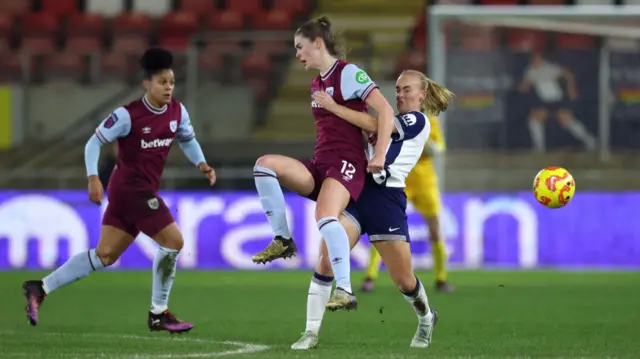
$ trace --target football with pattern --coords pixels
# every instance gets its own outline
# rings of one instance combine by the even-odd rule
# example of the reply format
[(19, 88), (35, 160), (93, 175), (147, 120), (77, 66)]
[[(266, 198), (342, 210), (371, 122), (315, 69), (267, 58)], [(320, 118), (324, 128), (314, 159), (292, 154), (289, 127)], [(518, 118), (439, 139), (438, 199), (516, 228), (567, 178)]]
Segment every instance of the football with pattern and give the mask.
[(560, 208), (566, 206), (574, 196), (575, 192), (575, 181), (570, 172), (563, 168), (559, 167), (548, 167), (541, 170), (535, 177), (533, 184), (533, 190), (536, 200), (548, 208)]

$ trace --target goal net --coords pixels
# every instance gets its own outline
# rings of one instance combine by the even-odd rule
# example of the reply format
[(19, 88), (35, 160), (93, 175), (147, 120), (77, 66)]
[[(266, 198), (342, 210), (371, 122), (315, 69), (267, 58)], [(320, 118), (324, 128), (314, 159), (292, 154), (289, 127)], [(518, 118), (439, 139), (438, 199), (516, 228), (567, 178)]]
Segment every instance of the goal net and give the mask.
[[(505, 160), (500, 162), (499, 155), (519, 153), (533, 158), (546, 156), (547, 165), (553, 153), (592, 154), (591, 159), (607, 161), (611, 150), (637, 148), (640, 143), (640, 28), (637, 21), (640, 11), (640, 6), (579, 5), (575, 6), (477, 6), (435, 5), (427, 8), (428, 71), (431, 78), (445, 85), (457, 94), (455, 104), (441, 117), (450, 152), (472, 154), (492, 152), (497, 154), (495, 163), (483, 163), (484, 167), (518, 166)], [(496, 184), (502, 189), (526, 189), (532, 177), (528, 169), (524, 188), (512, 188), (506, 183)], [(479, 172), (459, 173), (457, 177), (482, 176)], [(447, 170), (447, 186), (457, 186)], [(455, 160), (465, 162), (463, 156)], [(490, 175), (485, 182), (491, 181)]]

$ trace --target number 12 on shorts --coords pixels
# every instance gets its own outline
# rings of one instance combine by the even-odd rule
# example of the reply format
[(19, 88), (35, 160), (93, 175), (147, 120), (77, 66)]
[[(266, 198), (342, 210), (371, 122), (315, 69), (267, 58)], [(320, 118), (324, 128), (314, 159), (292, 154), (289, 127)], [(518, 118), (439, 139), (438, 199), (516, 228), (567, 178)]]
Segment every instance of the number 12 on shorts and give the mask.
[(354, 174), (356, 170), (355, 166), (351, 163), (345, 160), (342, 160), (342, 167), (340, 172), (341, 172), (346, 180), (352, 180)]

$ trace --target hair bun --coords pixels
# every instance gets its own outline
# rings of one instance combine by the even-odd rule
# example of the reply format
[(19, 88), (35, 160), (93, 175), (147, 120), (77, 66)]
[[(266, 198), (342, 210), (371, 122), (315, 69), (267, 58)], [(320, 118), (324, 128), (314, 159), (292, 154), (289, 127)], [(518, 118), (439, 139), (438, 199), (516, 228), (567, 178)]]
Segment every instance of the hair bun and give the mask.
[(143, 69), (147, 71), (157, 71), (171, 68), (173, 63), (173, 55), (168, 51), (164, 49), (160, 48), (151, 48), (147, 49), (140, 60), (140, 64)]
[(319, 25), (324, 26), (328, 28), (331, 28), (331, 22), (327, 16), (320, 16), (316, 21)]

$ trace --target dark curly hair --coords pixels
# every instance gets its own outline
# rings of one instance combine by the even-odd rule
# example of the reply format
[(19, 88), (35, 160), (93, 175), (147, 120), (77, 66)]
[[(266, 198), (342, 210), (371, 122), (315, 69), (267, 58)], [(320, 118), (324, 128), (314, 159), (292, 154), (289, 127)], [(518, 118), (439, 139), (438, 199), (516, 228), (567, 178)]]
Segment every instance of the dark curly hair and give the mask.
[(140, 65), (144, 72), (146, 78), (150, 79), (154, 75), (161, 71), (171, 69), (173, 64), (173, 57), (172, 53), (164, 49), (160, 48), (152, 48), (145, 51), (140, 60)]

